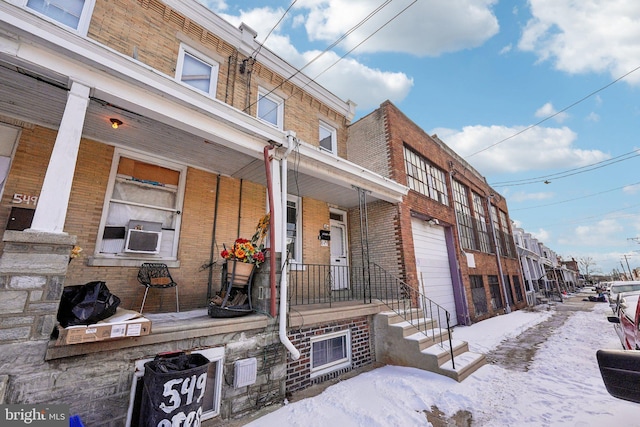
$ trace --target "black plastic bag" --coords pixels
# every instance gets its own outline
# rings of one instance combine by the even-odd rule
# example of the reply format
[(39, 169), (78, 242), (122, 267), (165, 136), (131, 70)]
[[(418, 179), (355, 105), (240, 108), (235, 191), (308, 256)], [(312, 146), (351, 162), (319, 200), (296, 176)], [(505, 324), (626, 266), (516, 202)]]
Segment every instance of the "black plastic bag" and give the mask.
[(63, 327), (78, 325), (87, 325), (92, 324), (109, 317), (115, 314), (117, 308), (120, 303), (120, 299), (109, 291), (104, 281), (95, 281), (80, 285), (70, 286), (64, 288), (57, 316), (57, 319)]

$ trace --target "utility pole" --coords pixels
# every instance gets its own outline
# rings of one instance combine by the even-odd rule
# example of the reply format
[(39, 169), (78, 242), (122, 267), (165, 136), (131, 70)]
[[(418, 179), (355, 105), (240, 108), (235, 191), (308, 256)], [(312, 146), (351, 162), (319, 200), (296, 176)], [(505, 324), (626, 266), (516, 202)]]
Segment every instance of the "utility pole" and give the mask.
[(631, 280), (635, 279), (634, 278), (633, 274), (629, 266), (629, 264), (628, 259), (626, 253), (624, 256), (627, 266), (628, 271), (629, 270)]

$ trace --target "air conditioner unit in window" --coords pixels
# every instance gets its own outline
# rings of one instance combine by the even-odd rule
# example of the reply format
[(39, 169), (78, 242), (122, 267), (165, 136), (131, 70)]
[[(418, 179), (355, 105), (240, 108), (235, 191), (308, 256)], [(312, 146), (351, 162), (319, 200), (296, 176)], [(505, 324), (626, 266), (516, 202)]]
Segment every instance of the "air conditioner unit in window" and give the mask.
[(134, 229), (128, 229), (125, 245), (125, 252), (135, 253), (158, 254), (160, 250), (161, 237), (162, 233), (161, 231), (153, 231)]

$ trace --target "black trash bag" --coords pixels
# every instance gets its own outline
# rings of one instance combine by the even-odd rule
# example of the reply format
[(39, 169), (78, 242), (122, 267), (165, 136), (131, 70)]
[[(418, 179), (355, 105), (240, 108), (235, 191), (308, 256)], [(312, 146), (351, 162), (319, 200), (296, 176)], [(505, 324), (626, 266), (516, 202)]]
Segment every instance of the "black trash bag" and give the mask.
[(57, 320), (63, 327), (94, 324), (115, 314), (117, 308), (120, 303), (120, 299), (109, 291), (104, 281), (93, 281), (82, 285), (69, 286), (64, 288), (57, 316)]
[(181, 352), (167, 355), (159, 355), (152, 361), (145, 363), (145, 372), (143, 378), (143, 386), (138, 427), (174, 426), (179, 425), (196, 427), (201, 425), (202, 407), (207, 381), (207, 373), (210, 361), (200, 353), (187, 354)]

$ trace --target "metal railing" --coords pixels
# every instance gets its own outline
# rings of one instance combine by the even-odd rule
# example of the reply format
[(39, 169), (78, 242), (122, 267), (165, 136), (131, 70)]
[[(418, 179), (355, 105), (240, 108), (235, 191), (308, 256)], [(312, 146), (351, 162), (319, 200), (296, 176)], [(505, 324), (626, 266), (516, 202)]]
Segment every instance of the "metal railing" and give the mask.
[(344, 301), (361, 301), (366, 304), (378, 299), (415, 328), (434, 342), (444, 348), (447, 339), (453, 368), (455, 369), (453, 349), (451, 338), (450, 313), (445, 309), (375, 263), (371, 263), (370, 268), (313, 264), (292, 264), (289, 274), (289, 304), (293, 306), (313, 304), (331, 304)]

